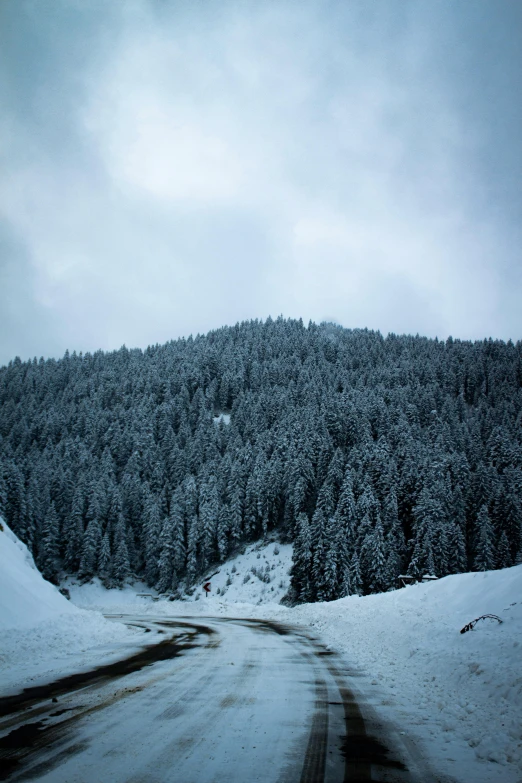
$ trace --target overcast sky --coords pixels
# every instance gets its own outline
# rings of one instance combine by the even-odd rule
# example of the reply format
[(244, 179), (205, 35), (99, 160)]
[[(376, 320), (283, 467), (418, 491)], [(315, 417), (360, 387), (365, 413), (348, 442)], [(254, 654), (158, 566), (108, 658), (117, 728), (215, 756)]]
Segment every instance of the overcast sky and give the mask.
[(357, 0), (286, 2), (223, 0), (2, 0), (0, 7), (0, 365), (14, 357), (59, 356), (65, 351), (141, 347), (243, 320), (278, 315), (336, 321), (347, 327), (465, 338), (522, 338), (522, 3), (511, 0)]

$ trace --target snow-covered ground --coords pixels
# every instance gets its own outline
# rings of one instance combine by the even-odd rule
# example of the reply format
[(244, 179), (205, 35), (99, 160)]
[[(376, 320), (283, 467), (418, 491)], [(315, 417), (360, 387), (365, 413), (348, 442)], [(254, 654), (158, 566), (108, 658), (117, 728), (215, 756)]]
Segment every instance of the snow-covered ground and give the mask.
[[(365, 676), (359, 682), (366, 695), (373, 694), (369, 703), (411, 737), (416, 737), (435, 768), (461, 781), (521, 783), (522, 778), (522, 565), (500, 571), (451, 576), (429, 584), (412, 586), (382, 595), (346, 598), (329, 604), (307, 605), (291, 610), (293, 621), (313, 627), (324, 641), (344, 654)], [(469, 622), (486, 613), (497, 614), (503, 624), (491, 619), (481, 621), (470, 631), (461, 635), (460, 630)]]
[(42, 578), (27, 548), (0, 518), (0, 696), (17, 691), (25, 687), (84, 668), (94, 667), (102, 661), (114, 660), (141, 646), (143, 633), (137, 629), (130, 629), (123, 625), (109, 622), (98, 612), (90, 612), (80, 609), (61, 595), (57, 588)]
[[(241, 552), (223, 564), (210, 570), (194, 588), (183, 594), (183, 602), (155, 601), (150, 598), (137, 597), (141, 593), (157, 598), (157, 593), (139, 582), (122, 590), (106, 590), (97, 578), (82, 586), (70, 578), (66, 583), (74, 603), (83, 608), (93, 608), (111, 612), (141, 612), (152, 614), (172, 613), (173, 605), (180, 614), (205, 613), (211, 614), (224, 605), (245, 605), (247, 614), (251, 616), (256, 613), (258, 606), (275, 605), (274, 610), (278, 611), (280, 601), (289, 588), (292, 546), (288, 544), (283, 545), (274, 541), (267, 544), (258, 543), (243, 547)], [(201, 586), (210, 581), (210, 592), (208, 596)], [(201, 607), (195, 609), (194, 603)]]
[[(253, 546), (208, 574), (213, 589), (207, 599), (200, 585), (185, 602), (136, 597), (139, 592), (153, 592), (139, 585), (109, 592), (97, 582), (83, 586), (68, 584), (74, 604), (81, 607), (103, 609), (107, 612), (157, 616), (238, 616), (277, 619), (306, 627), (332, 648), (342, 653), (353, 671), (359, 673), (352, 684), (365, 704), (391, 723), (423, 753), (437, 771), (462, 783), (520, 783), (522, 779), (522, 566), (491, 572), (458, 575), (376, 596), (346, 598), (332, 603), (306, 605), (289, 609), (277, 603), (288, 588), (291, 547), (274, 543)], [(32, 628), (11, 627), (10, 653), (4, 654), (5, 641), (2, 633), (2, 680), (5, 684), (6, 662), (11, 668), (7, 682), (27, 678), (32, 666), (37, 676), (47, 668), (71, 667), (75, 660), (86, 661), (110, 650), (109, 634), (114, 640), (113, 652), (129, 638), (127, 629), (110, 626), (108, 636), (103, 618), (94, 612), (75, 613), (66, 601), (66, 610), (52, 614)], [(13, 653), (20, 638), (35, 651), (30, 660), (22, 664)], [(467, 633), (459, 633), (465, 624), (485, 613), (497, 614), (503, 621), (483, 620)], [(87, 650), (89, 621), (93, 627), (92, 640), (99, 648)], [(62, 610), (65, 599), (49, 585)], [(11, 590), (10, 584), (1, 583), (0, 596)], [(83, 639), (84, 653), (78, 656), (78, 639)]]

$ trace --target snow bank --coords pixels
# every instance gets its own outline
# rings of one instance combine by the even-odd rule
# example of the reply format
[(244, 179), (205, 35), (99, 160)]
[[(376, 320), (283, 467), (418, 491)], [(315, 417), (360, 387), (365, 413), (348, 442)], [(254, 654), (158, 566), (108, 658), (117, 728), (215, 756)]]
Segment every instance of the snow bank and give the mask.
[(42, 578), (26, 545), (22, 543), (2, 520), (0, 534), (0, 631), (4, 632), (17, 628), (27, 628), (61, 614), (78, 614), (78, 610), (61, 594), (56, 587)]
[[(157, 592), (139, 581), (122, 589), (107, 590), (96, 577), (88, 584), (79, 584), (69, 577), (66, 583), (73, 602), (80, 607), (117, 613), (172, 614), (174, 610), (178, 615), (205, 614), (225, 614), (229, 611), (227, 607), (233, 607), (229, 613), (234, 615), (240, 606), (247, 617), (259, 614), (257, 607), (270, 605), (277, 612), (279, 602), (288, 590), (290, 578), (289, 571), (291, 566), (292, 546), (275, 542), (259, 543), (250, 545), (225, 563), (210, 570), (189, 593), (183, 593), (183, 601), (152, 600), (157, 597)], [(211, 590), (208, 596), (201, 586), (207, 582), (211, 582)]]
[[(304, 605), (291, 611), (292, 620), (313, 627), (328, 644), (340, 651), (367, 677), (360, 680), (361, 687), (372, 696), (370, 702), (410, 736), (417, 737), (427, 755), (432, 757), (435, 768), (460, 780), (520, 782), (522, 775), (522, 566), (497, 571), (450, 576), (433, 583), (412, 586), (389, 593), (361, 598), (351, 597), (327, 604)], [(460, 628), (486, 612), (499, 615), (503, 622), (483, 620), (471, 631), (461, 635)]]
[(18, 690), (34, 682), (53, 678), (78, 669), (99, 664), (101, 658), (116, 658), (125, 654), (130, 644), (134, 650), (138, 645), (138, 631), (105, 620), (99, 613), (82, 611), (62, 596), (56, 587), (45, 580), (36, 568), (32, 557), (27, 548), (1, 519), (0, 534), (0, 678), (2, 694)]

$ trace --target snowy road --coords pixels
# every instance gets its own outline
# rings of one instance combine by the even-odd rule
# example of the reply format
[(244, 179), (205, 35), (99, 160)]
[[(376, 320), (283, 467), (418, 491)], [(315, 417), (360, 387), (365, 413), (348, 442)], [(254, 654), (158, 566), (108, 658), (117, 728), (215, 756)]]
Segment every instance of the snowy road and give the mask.
[(344, 662), (299, 629), (259, 620), (204, 618), (179, 620), (124, 618), (153, 630), (149, 638), (163, 630), (163, 641), (122, 662), (24, 692), (20, 697), (0, 700), (0, 780), (36, 780), (51, 783), (205, 783), (258, 781), (288, 783), (355, 781), (437, 781), (408, 756), (375, 720), (363, 719), (352, 690), (354, 672), (348, 670)]

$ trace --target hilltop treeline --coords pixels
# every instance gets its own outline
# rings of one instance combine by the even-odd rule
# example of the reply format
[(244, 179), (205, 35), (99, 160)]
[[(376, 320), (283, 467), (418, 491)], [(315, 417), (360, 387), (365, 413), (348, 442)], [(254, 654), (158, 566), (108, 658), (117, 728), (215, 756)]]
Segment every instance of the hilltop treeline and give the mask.
[(295, 542), (290, 600), (329, 600), (352, 593), (366, 594), (395, 587), (400, 573), (437, 575), (510, 566), (522, 558), (522, 344), (489, 340), (481, 342), (441, 341), (323, 325), (281, 319), (249, 322), (146, 349), (66, 355), (61, 360), (14, 361), (0, 371), (0, 507), (8, 524), (30, 547), (44, 576), (57, 583), (65, 572), (87, 579), (97, 574), (109, 585), (121, 585), (134, 574), (163, 591), (193, 584), (211, 564), (224, 559), (242, 544), (276, 530), (283, 541)]

